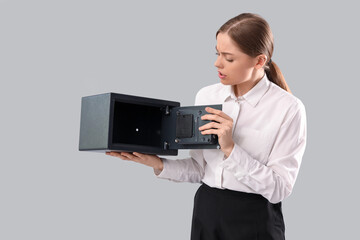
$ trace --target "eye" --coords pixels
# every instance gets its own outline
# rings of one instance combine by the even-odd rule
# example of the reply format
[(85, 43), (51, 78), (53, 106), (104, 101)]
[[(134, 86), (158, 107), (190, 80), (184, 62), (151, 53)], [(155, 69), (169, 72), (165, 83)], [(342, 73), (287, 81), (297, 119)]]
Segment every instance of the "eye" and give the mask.
[[(233, 60), (231, 59), (226, 59), (225, 57), (225, 60), (229, 62), (233, 62)], [(220, 53), (219, 52), (215, 52), (215, 55), (220, 56)]]

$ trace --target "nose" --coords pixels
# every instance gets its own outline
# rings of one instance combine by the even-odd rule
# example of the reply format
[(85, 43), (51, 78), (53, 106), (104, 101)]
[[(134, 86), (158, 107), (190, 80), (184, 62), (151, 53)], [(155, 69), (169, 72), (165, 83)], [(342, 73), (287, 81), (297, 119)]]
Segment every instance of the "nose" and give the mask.
[(216, 60), (214, 64), (215, 67), (218, 68), (222, 68), (223, 66), (220, 59), (220, 56), (217, 56)]

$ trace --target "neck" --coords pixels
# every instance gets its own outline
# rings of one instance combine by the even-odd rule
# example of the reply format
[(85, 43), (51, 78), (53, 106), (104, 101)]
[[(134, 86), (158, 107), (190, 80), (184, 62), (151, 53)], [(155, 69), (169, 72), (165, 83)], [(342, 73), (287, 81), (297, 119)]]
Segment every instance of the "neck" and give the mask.
[(263, 70), (261, 71), (259, 71), (253, 74), (252, 78), (249, 80), (239, 84), (233, 85), (234, 89), (234, 93), (236, 96), (237, 97), (241, 96), (245, 94), (249, 91), (264, 77), (265, 71)]

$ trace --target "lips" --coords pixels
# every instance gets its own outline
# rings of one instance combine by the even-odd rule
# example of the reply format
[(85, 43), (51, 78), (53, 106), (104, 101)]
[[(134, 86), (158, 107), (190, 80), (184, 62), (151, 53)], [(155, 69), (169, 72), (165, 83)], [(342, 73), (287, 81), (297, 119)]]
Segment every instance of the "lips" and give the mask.
[(223, 79), (227, 76), (226, 75), (222, 74), (219, 70), (218, 73), (219, 78)]

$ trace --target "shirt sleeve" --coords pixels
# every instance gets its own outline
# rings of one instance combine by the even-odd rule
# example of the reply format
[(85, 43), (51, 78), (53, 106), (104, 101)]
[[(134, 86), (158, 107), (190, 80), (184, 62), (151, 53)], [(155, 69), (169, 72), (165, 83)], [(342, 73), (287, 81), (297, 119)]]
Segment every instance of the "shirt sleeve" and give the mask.
[(168, 179), (168, 180), (176, 182), (187, 182), (198, 183), (202, 180), (204, 173), (204, 169), (205, 163), (203, 155), (203, 150), (193, 150), (193, 149), (189, 151), (190, 158), (171, 160), (165, 158), (161, 158), (164, 166), (163, 169), (160, 173), (155, 172), (158, 178)]
[(249, 187), (256, 192), (262, 195), (272, 203), (276, 203), (281, 201), (290, 195), (294, 186), (305, 149), (306, 143), (306, 115), (304, 106), (301, 102), (296, 108), (292, 115), (282, 124), (274, 143), (266, 164), (261, 163), (250, 155), (236, 143), (231, 153), (222, 163), (223, 167), (233, 173), (236, 179)]

